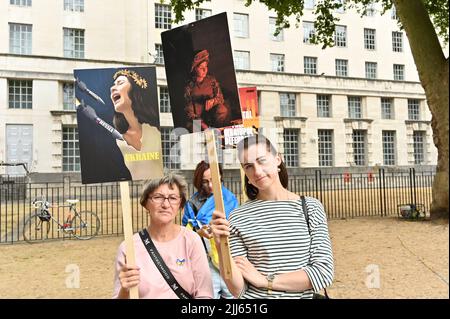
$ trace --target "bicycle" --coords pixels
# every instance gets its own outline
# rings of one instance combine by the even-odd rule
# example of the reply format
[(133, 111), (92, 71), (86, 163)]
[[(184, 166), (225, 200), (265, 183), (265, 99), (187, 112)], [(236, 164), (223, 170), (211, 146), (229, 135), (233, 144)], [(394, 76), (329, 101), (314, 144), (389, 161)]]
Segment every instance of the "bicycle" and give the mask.
[(51, 228), (51, 224), (57, 224), (57, 231), (61, 231), (65, 234), (73, 235), (76, 238), (82, 240), (87, 240), (96, 236), (100, 228), (100, 219), (94, 212), (86, 211), (78, 212), (76, 208), (78, 201), (77, 199), (65, 200), (69, 205), (59, 205), (55, 207), (69, 207), (69, 214), (62, 224), (50, 213), (49, 208), (54, 207), (43, 198), (39, 200), (35, 199), (32, 203), (36, 211), (25, 222), (23, 228), (23, 234), (24, 240), (30, 243), (42, 242), (48, 239)]

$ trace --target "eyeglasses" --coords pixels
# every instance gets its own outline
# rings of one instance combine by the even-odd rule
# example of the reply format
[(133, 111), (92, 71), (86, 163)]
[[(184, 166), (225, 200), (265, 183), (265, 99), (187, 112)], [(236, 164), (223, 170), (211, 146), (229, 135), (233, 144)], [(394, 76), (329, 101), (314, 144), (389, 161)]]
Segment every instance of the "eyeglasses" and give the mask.
[(180, 203), (181, 199), (181, 196), (171, 195), (167, 197), (162, 195), (155, 195), (149, 197), (154, 203), (161, 204), (167, 199), (170, 205), (175, 205)]

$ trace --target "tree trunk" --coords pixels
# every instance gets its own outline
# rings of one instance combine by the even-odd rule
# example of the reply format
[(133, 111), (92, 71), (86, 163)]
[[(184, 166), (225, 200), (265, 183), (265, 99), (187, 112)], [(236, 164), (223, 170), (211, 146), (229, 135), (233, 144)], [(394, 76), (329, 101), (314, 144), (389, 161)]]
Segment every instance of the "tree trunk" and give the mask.
[(425, 92), (427, 99), (428, 106), (431, 112), (431, 126), (433, 130), (433, 141), (438, 151), (436, 174), (433, 184), (433, 200), (431, 204), (431, 219), (437, 219), (444, 218), (448, 220), (449, 213), (448, 202), (448, 124), (448, 57), (446, 60), (433, 25), (422, 1), (420, 0), (393, 0), (399, 18), (406, 32), (417, 69), (419, 73), (419, 77)]
[(412, 53), (418, 72), (421, 83), (425, 91), (428, 106), (431, 112), (432, 118), (431, 122), (433, 133), (433, 141), (438, 151), (438, 156), (436, 174), (433, 184), (432, 190), (431, 219), (449, 218), (449, 200), (448, 196), (449, 192), (448, 182), (449, 174), (448, 150), (449, 124), (448, 120), (449, 110), (449, 90), (448, 86), (449, 74), (449, 60), (445, 58), (434, 27), (423, 3), (421, 0), (393, 0), (399, 18), (408, 38)]

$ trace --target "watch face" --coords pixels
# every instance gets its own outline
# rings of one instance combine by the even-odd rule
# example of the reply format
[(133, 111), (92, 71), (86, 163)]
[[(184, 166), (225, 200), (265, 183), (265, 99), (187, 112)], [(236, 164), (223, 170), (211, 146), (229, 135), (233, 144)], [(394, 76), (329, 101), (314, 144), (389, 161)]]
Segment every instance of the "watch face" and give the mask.
[(267, 278), (269, 281), (273, 281), (274, 278), (274, 274), (269, 274), (268, 276), (267, 274)]

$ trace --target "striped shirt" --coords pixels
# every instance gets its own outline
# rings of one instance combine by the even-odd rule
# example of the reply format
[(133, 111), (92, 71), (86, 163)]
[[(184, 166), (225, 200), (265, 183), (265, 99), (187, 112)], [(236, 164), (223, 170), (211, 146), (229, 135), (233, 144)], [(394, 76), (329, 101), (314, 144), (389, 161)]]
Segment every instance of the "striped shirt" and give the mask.
[(229, 218), (230, 226), (230, 248), (232, 257), (241, 256), (246, 257), (262, 275), (272, 274), (277, 275), (304, 269), (312, 284), (313, 289), (300, 292), (273, 291), (269, 296), (266, 289), (257, 288), (246, 282), (244, 288), (240, 294), (239, 298), (312, 298), (313, 291), (318, 292), (332, 283), (334, 270), (332, 250), (329, 236), (326, 216), (322, 204), (316, 198), (306, 197), (311, 236), (310, 236), (300, 200), (267, 201), (253, 200), (232, 211)]

